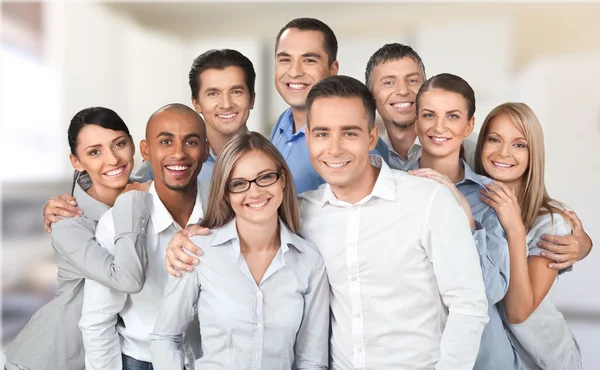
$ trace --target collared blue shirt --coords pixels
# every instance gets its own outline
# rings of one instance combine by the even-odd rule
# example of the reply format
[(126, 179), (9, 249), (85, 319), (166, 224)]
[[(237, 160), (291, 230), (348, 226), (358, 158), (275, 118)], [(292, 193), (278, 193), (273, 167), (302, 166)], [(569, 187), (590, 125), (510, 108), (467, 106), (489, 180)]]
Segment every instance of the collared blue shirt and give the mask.
[[(211, 146), (207, 160), (203, 164), (200, 172), (197, 178), (199, 182), (206, 183), (210, 183), (214, 166), (216, 161), (216, 157)], [(130, 179), (137, 182), (145, 182), (149, 180), (154, 180), (154, 175), (149, 161), (144, 161), (137, 170), (136, 170), (131, 174)]]
[[(324, 179), (318, 175), (311, 162), (308, 147), (306, 141), (306, 124), (294, 134), (294, 119), (292, 114), (291, 107), (284, 111), (271, 131), (270, 140), (278, 149), (285, 159), (292, 173), (297, 193), (299, 194), (306, 191), (317, 189), (320, 185), (325, 183)], [(375, 148), (369, 154), (379, 155), (387, 162), (389, 155), (389, 150), (387, 146), (380, 138)]]
[[(520, 366), (520, 361), (517, 354), (503, 325), (499, 309), (499, 303), (503, 298), (508, 289), (510, 270), (509, 250), (505, 232), (499, 220), (495, 211), (481, 200), (480, 189), (485, 189), (484, 185), (489, 184), (492, 180), (484, 176), (474, 173), (462, 158), (460, 162), (465, 171), (464, 179), (455, 184), (470, 205), (473, 216), (478, 228), (473, 234), (480, 258), (484, 282), (489, 305), (488, 314), (490, 319), (484, 330), (478, 355), (474, 368), (476, 370), (518, 370)], [(419, 169), (421, 160), (417, 160), (409, 170)]]

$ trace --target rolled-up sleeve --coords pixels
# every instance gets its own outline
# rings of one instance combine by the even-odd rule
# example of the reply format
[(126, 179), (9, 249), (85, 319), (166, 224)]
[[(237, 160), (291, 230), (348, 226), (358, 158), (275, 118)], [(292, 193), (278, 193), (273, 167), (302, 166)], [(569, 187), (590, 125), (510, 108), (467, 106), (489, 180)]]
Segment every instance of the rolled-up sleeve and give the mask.
[(180, 279), (169, 275), (160, 306), (151, 339), (152, 364), (155, 370), (179, 370), (183, 369), (185, 357), (181, 345), (183, 337), (194, 313), (194, 306), (197, 302), (199, 298), (200, 288), (197, 270), (196, 268), (193, 273), (185, 273)]
[(479, 255), (487, 299), (490, 306), (495, 304), (502, 300), (508, 289), (510, 270), (510, 263), (508, 245), (504, 230), (495, 213), (492, 209), (488, 209), (481, 220), (481, 225), (484, 229), (475, 231), (473, 235)]
[(69, 261), (84, 278), (94, 280), (108, 287), (127, 293), (137, 293), (142, 289), (145, 281), (145, 265), (146, 261), (145, 242), (145, 228), (149, 218), (151, 203), (151, 194), (131, 191), (118, 197), (112, 212), (101, 219), (112, 222), (112, 216), (115, 217), (113, 230), (118, 231), (109, 250), (98, 241), (90, 227), (80, 218), (64, 219), (54, 224), (51, 233), (52, 241), (55, 251)]
[(487, 315), (488, 306), (479, 258), (464, 210), (459, 205), (447, 188), (440, 186), (431, 200), (424, 225), (423, 238), (426, 251), (431, 261), (441, 297), (449, 312), (440, 345), (440, 357), (435, 370), (465, 370), (473, 368), (479, 349), (482, 332), (489, 319)]
[(329, 335), (330, 308), (329, 303), (330, 292), (329, 283), (322, 257), (318, 254), (315, 264), (316, 268), (309, 281), (309, 287), (304, 296), (304, 306), (303, 319), (297, 337), (295, 345), (295, 365), (298, 370), (309, 369), (326, 369), (329, 361), (328, 347)]

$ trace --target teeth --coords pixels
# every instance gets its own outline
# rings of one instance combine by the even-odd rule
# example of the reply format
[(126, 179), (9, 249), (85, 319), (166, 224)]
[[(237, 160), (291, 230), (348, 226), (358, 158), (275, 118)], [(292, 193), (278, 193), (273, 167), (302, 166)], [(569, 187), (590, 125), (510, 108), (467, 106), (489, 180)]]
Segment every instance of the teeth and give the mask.
[(496, 167), (505, 168), (510, 168), (514, 166), (515, 165), (506, 164), (492, 161), (492, 162)]
[(304, 84), (294, 84), (291, 83), (287, 85), (292, 89), (296, 89), (299, 90), (303, 89), (308, 85)]
[(435, 142), (440, 143), (444, 143), (448, 141), (449, 140), (448, 138), (440, 137), (431, 137), (431, 139)]
[(267, 204), (268, 200), (268, 199), (260, 203), (248, 204), (248, 207), (253, 208), (260, 208)]
[(175, 165), (173, 166), (166, 166), (167, 169), (174, 171), (183, 171), (188, 169), (190, 167), (186, 166)]
[(122, 173), (124, 169), (122, 166), (121, 168), (120, 168), (106, 172), (105, 174), (109, 176), (114, 176), (118, 175)]
[(236, 116), (238, 114), (236, 113), (232, 113), (234, 114), (224, 115), (218, 115), (218, 117), (225, 119), (230, 119)]
[(395, 108), (399, 108), (401, 109), (410, 107), (411, 103), (409, 102), (402, 102), (400, 103), (396, 103), (392, 105)]
[(333, 163), (329, 162), (325, 162), (325, 163), (328, 167), (335, 168), (340, 168), (345, 166), (350, 162)]

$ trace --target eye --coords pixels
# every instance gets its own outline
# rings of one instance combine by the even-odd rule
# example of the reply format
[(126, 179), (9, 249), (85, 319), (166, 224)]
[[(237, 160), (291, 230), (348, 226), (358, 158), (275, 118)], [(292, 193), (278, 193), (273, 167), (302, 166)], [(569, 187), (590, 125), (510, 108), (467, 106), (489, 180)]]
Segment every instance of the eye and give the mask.
[(121, 148), (126, 146), (127, 145), (127, 141), (123, 140), (124, 141), (120, 141), (115, 144), (115, 147)]
[(519, 143), (514, 144), (515, 147), (520, 148), (522, 149), (527, 147), (527, 144)]
[(391, 80), (386, 80), (381, 83), (385, 86), (389, 86), (393, 85), (393, 81)]
[(358, 136), (356, 132), (345, 132), (344, 131), (343, 136), (351, 137), (355, 137)]
[(234, 180), (229, 183), (227, 187), (230, 192), (236, 192), (245, 191), (248, 187), (248, 181), (244, 180)]
[(160, 144), (163, 145), (169, 145), (173, 142), (169, 139), (164, 139), (160, 141)]
[(206, 94), (208, 97), (212, 97), (217, 96), (217, 92), (213, 91), (211, 91)]
[(411, 84), (415, 84), (419, 82), (419, 80), (417, 79), (410, 79), (407, 81)]
[(500, 143), (500, 140), (496, 139), (498, 138), (492, 137), (488, 137), (488, 141), (491, 142), (496, 143)]
[(454, 114), (450, 114), (449, 113), (448, 118), (453, 119), (458, 119), (459, 117), (458, 115)]
[(427, 118), (432, 118), (435, 116), (431, 113), (424, 113), (423, 112), (422, 117)]
[(194, 146), (198, 145), (198, 142), (195, 140), (187, 140), (186, 143), (187, 145)]
[(314, 59), (308, 58), (304, 60), (304, 63), (309, 64), (315, 64), (316, 62), (316, 60)]
[(327, 136), (327, 134), (323, 132), (319, 132), (315, 134), (315, 137), (322, 138), (328, 137)]
[(241, 95), (244, 93), (242, 90), (235, 90), (231, 93), (234, 95), (240, 96)]
[(290, 58), (286, 57), (282, 57), (278, 59), (278, 62), (281, 63), (288, 63), (290, 62)]
[(96, 156), (100, 154), (100, 151), (96, 149), (90, 151), (89, 150), (88, 155), (92, 156)]

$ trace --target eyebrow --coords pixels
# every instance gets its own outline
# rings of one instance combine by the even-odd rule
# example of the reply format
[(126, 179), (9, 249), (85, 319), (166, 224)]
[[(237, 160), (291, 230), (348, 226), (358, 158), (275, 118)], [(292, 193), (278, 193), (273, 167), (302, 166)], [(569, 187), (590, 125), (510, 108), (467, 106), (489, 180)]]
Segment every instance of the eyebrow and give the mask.
[[(421, 74), (418, 72), (413, 72), (401, 77), (406, 78), (412, 77), (415, 76), (421, 77)], [(386, 75), (379, 78), (379, 81), (390, 78), (397, 78), (397, 76), (393, 75)]]
[[(278, 171), (270, 168), (267, 169), (263, 170), (257, 173), (256, 176), (257, 177), (263, 175), (261, 174), (271, 173), (275, 173)], [(229, 181), (238, 180), (247, 180), (246, 178), (240, 177), (236, 177), (234, 178), (233, 178)]]
[(220, 91), (229, 89), (230, 90), (241, 89), (245, 89), (246, 87), (245, 85), (239, 84), (223, 89), (222, 89), (214, 87), (209, 87), (204, 91), (207, 92), (211, 92), (215, 91), (218, 92)]
[[(342, 126), (341, 129), (343, 131), (355, 130), (359, 131), (363, 131), (363, 128), (357, 125), (351, 125), (349, 126)], [(326, 132), (331, 131), (331, 129), (326, 127), (320, 127), (316, 126), (316, 127), (311, 128), (311, 131), (315, 131)]]
[[(448, 111), (446, 111), (445, 114), (452, 113), (459, 113), (463, 114), (465, 113), (460, 110), (456, 109)], [(421, 110), (429, 112), (436, 113), (435, 111), (427, 108), (424, 108)]]
[[(503, 136), (495, 132), (488, 132), (488, 136), (489, 135), (493, 134), (498, 136), (500, 137), (504, 137)], [(525, 138), (521, 137), (518, 137), (513, 140), (521, 140), (528, 141)]]
[[(103, 145), (99, 143), (97, 144), (91, 145), (85, 148), (85, 150), (92, 148), (102, 147), (101, 146)], [(122, 135), (112, 140), (111, 143), (114, 143), (119, 140), (124, 138), (125, 136), (126, 135)]]
[[(305, 58), (307, 57), (310, 57), (321, 60), (323, 58), (318, 53), (312, 52), (307, 52), (309, 53), (304, 53), (300, 56)], [(292, 56), (288, 53), (283, 51), (276, 54), (277, 57), (290, 57)]]

